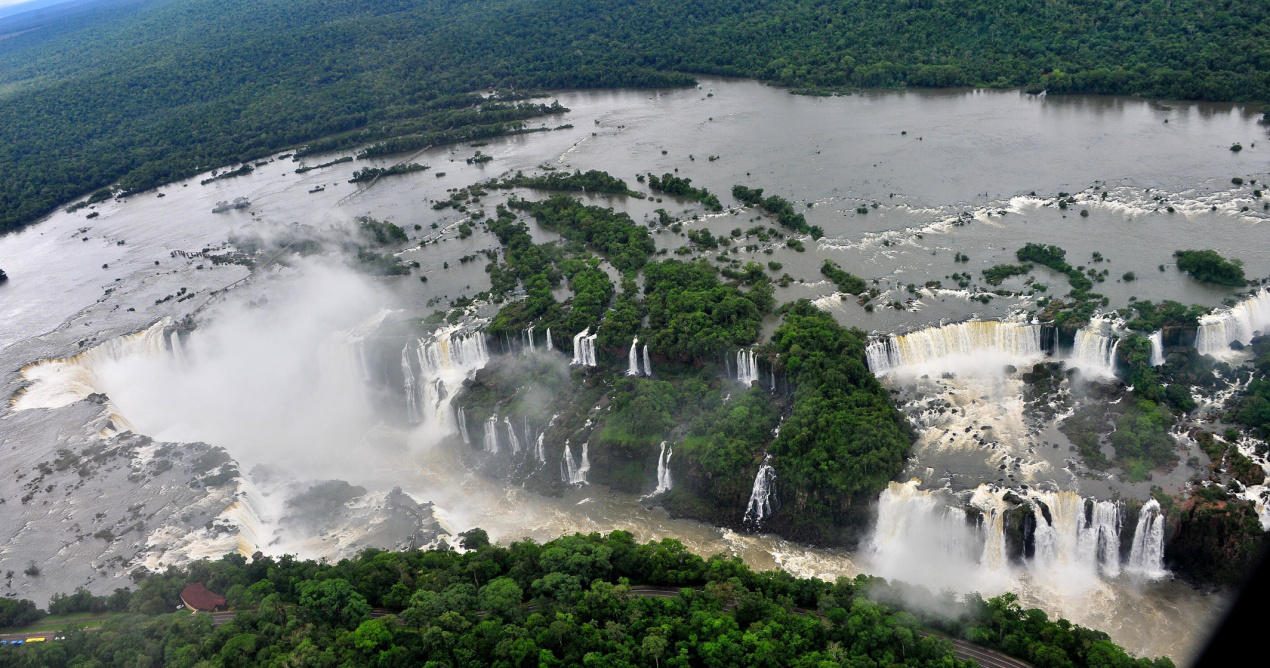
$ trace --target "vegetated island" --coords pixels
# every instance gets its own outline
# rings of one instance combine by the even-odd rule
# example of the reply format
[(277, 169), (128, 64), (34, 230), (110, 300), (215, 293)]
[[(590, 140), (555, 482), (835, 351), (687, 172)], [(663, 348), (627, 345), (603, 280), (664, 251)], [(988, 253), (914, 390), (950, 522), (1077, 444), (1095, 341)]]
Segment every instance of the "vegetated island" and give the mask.
[[(783, 572), (754, 572), (737, 557), (700, 558), (674, 539), (640, 544), (627, 532), (566, 536), (541, 544), (526, 540), (505, 546), (491, 545), (485, 532), (475, 528), (461, 535), (461, 553), (443, 543), (438, 549), (390, 552), (371, 549), (336, 564), (256, 555), (251, 561), (237, 554), (156, 573), (135, 573), (136, 587), (97, 597), (84, 590), (52, 597), (48, 611), (69, 621), (40, 637), (59, 636), (61, 641), (0, 646), (0, 662), (37, 668), (106, 661), (131, 665), (529, 666), (618, 665), (816, 666), (866, 665), (969, 667), (964, 649), (989, 648), (1042, 665), (1123, 668), (1172, 668), (1169, 659), (1133, 659), (1103, 633), (1049, 618), (1042, 610), (1023, 610), (1011, 594), (985, 601), (975, 594), (956, 604), (911, 587), (866, 576), (832, 582), (796, 578)], [(219, 625), (210, 614), (177, 611), (190, 584), (223, 593), (230, 612), (219, 614)], [(30, 625), (45, 617), (30, 601), (0, 600), (0, 625)], [(77, 631), (73, 618), (83, 612), (96, 613), (93, 632)], [(943, 616), (920, 612), (942, 608)]]

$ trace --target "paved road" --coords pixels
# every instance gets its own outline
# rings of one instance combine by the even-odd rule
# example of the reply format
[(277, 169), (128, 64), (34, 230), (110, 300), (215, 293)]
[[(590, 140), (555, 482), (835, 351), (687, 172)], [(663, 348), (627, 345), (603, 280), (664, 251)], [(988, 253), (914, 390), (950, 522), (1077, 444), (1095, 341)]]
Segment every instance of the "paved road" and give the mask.
[[(919, 631), (924, 635), (941, 637), (952, 644), (955, 656), (961, 660), (975, 661), (984, 668), (1033, 668), (1030, 664), (989, 649), (940, 633)], [(674, 598), (680, 595), (680, 588), (656, 586), (634, 586), (629, 589), (632, 594), (643, 597)], [(55, 632), (42, 632), (27, 634), (0, 634), (0, 638), (6, 641), (16, 639), (28, 639), (36, 637), (51, 638)], [(211, 612), (213, 626), (219, 626), (233, 619), (239, 611)], [(371, 618), (378, 618), (400, 612), (376, 607), (371, 614)], [(797, 614), (820, 614), (814, 611), (803, 609), (794, 609)], [(87, 618), (82, 620), (76, 620), (76, 623), (98, 621), (102, 619)]]

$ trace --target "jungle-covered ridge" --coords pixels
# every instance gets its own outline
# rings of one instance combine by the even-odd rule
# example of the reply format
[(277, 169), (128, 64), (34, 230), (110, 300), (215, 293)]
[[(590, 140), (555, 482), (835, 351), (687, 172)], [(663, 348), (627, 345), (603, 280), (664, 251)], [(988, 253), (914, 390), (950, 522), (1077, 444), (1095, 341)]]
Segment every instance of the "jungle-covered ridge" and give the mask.
[(1041, 4), (1014, 0), (888, 0), (842, 3), (823, 0), (745, 0), (723, 3), (652, 0), (453, 0), (234, 2), (226, 0), (102, 0), (90, 4), (3, 20), (0, 43), (0, 232), (18, 229), (74, 198), (117, 184), (125, 194), (334, 136), (318, 145), (327, 150), (408, 135), (423, 143), (522, 131), (526, 117), (547, 110), (503, 104), (485, 108), (471, 90), (690, 86), (694, 74), (752, 77), (808, 93), (838, 92), (860, 87), (949, 86), (1024, 87), (1056, 93), (1128, 94), (1167, 98), (1261, 102), (1270, 99), (1270, 4), (1181, 0), (1126, 3), (1112, 0), (1058, 0)]
[[(64, 640), (18, 647), (0, 646), (0, 664), (16, 666), (117, 665), (148, 666), (602, 666), (935, 666), (958, 668), (973, 665), (955, 658), (951, 642), (929, 632), (933, 629), (1046, 666), (1172, 668), (1171, 660), (1132, 659), (1105, 634), (1021, 608), (1013, 594), (986, 600), (974, 594), (960, 601), (868, 576), (830, 581), (797, 578), (783, 572), (755, 572), (735, 556), (698, 557), (674, 539), (639, 544), (629, 532), (565, 536), (541, 545), (526, 539), (506, 546), (491, 545), (485, 532), (477, 528), (461, 535), (461, 552), (448, 547), (402, 552), (371, 550), (333, 564), (284, 557), (247, 560), (238, 554), (151, 574), (139, 573), (137, 587), (98, 597), (82, 590), (52, 598), (49, 613), (122, 611), (93, 632), (68, 631)], [(237, 615), (217, 626), (209, 614), (172, 613), (187, 583), (199, 583), (224, 594)]]

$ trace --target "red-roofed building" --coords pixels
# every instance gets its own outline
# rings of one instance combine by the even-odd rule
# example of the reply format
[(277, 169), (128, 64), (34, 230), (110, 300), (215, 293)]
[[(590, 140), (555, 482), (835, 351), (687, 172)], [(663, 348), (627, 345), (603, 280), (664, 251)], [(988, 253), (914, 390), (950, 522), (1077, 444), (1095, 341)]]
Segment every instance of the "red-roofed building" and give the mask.
[(187, 608), (193, 612), (203, 611), (210, 612), (226, 609), (226, 598), (210, 591), (202, 583), (195, 583), (186, 586), (179, 596)]

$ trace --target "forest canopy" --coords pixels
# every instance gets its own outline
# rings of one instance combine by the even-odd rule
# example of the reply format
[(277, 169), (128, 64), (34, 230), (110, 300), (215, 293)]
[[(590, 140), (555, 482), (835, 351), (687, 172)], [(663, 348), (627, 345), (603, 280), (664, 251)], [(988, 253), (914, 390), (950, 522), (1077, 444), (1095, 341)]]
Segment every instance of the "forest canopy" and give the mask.
[(1184, 99), (1259, 101), (1270, 100), (1270, 5), (1263, 3), (1150, 2), (1127, 5), (1109, 0), (1059, 0), (1038, 5), (1000, 0), (848, 3), (802, 0), (689, 3), (664, 0), (435, 0), (239, 3), (222, 0), (103, 0), (89, 5), (4, 20), (0, 45), (0, 232), (22, 227), (70, 200), (115, 184), (128, 193), (299, 146), (303, 154), (376, 142), (368, 156), (415, 149), (437, 143), (526, 130), (525, 119), (558, 111), (549, 105), (485, 104), (472, 90), (682, 86), (693, 84), (692, 74), (752, 77), (815, 94), (859, 87), (950, 86), (1024, 87), (1056, 93), (1130, 94)]

